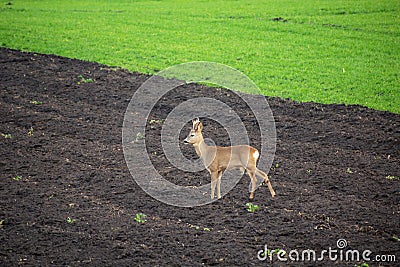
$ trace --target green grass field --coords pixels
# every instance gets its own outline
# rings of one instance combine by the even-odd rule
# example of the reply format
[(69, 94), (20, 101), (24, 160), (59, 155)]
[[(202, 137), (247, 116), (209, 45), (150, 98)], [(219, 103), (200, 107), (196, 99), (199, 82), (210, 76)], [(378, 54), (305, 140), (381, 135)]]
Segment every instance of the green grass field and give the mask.
[(262, 90), (265, 95), (289, 98), (300, 101), (311, 101), (325, 103), (358, 104), (376, 109), (400, 113), (400, 0), (356, 0), (337, 1), (329, 0), (313, 1), (309, 0), (249, 1), (105, 1), (6, 1), (0, 2), (0, 46), (43, 53), (49, 53), (103, 63), (145, 73), (153, 73), (175, 64), (193, 61), (211, 61), (226, 64), (241, 71), (252, 79)]

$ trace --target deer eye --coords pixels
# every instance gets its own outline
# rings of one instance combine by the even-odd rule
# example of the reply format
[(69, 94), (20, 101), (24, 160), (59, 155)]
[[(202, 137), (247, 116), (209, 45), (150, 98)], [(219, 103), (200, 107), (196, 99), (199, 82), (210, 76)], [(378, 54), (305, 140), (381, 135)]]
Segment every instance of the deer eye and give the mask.
[(190, 136), (192, 137), (196, 135), (192, 134)]

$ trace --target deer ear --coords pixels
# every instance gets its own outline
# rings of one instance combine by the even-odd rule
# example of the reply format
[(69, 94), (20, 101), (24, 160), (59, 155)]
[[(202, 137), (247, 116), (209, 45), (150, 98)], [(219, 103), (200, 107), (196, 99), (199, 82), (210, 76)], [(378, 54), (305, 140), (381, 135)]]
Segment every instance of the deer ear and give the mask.
[(203, 128), (203, 126), (201, 122), (199, 121), (197, 125), (196, 124), (196, 129), (194, 130), (201, 132)]
[(196, 127), (199, 122), (200, 122), (199, 119), (200, 118), (195, 118), (197, 119), (193, 119), (192, 122), (192, 127), (195, 131), (196, 129)]

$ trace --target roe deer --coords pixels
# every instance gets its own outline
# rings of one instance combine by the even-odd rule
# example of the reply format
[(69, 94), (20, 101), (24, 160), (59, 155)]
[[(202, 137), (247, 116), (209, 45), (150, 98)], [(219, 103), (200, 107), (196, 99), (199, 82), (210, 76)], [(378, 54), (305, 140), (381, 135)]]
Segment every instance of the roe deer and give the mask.
[(247, 145), (242, 145), (225, 147), (215, 146), (208, 146), (204, 141), (202, 133), (203, 126), (198, 118), (192, 121), (193, 125), (191, 131), (184, 141), (186, 143), (192, 144), (195, 148), (196, 152), (211, 175), (211, 198), (214, 198), (215, 187), (217, 186), (218, 199), (221, 198), (220, 186), (221, 184), (221, 177), (223, 172), (228, 169), (240, 169), (242, 173), (246, 170), (250, 177), (252, 185), (250, 195), (250, 199), (254, 199), (254, 192), (256, 188), (256, 175), (264, 179), (273, 198), (275, 194), (267, 174), (257, 168), (256, 163), (259, 157), (259, 153), (257, 149)]

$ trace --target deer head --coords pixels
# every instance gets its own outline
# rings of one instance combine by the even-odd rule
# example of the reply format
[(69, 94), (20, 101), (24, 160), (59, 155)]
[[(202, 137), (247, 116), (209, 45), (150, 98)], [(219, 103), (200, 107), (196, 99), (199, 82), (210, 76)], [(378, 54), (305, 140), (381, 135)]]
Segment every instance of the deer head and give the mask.
[(192, 144), (196, 144), (200, 143), (203, 139), (202, 132), (203, 126), (198, 117), (197, 119), (192, 120), (192, 128), (189, 134), (184, 141), (185, 143)]

